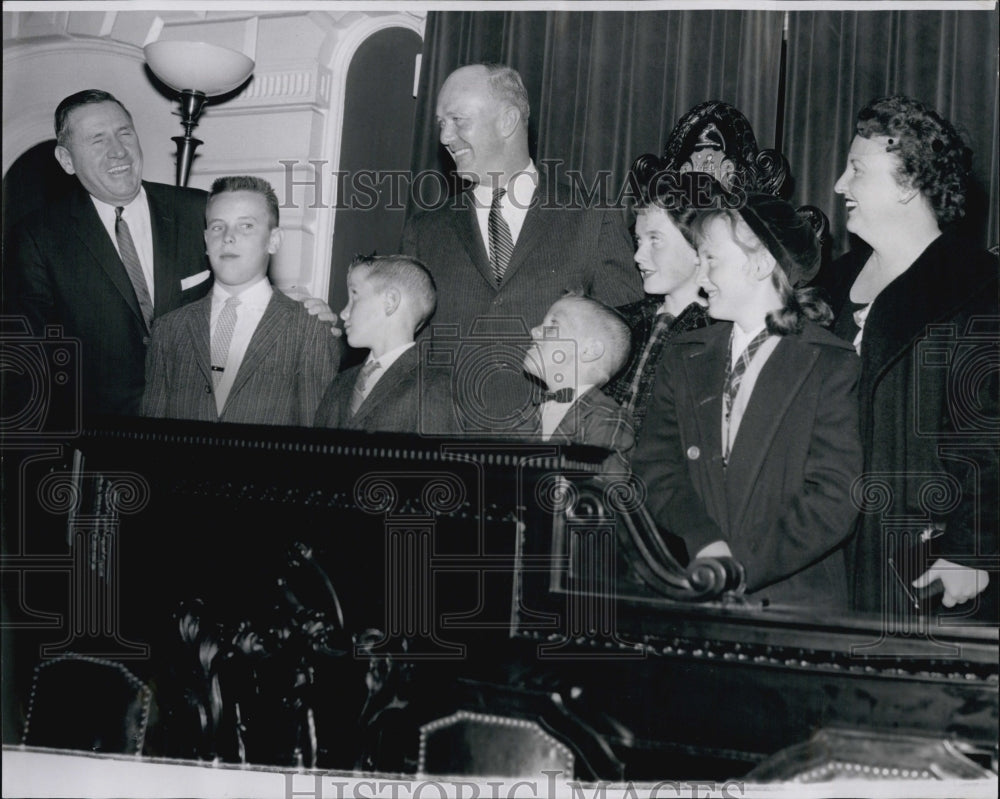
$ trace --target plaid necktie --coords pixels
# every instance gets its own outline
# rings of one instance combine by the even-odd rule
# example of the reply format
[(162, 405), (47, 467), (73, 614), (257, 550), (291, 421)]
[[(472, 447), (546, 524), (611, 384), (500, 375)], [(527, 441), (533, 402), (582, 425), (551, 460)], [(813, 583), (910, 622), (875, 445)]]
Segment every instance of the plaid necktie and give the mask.
[(367, 395), (367, 385), (370, 378), (380, 367), (379, 361), (371, 361), (366, 363), (362, 366), (357, 379), (354, 385), (350, 405), (350, 412), (352, 416), (356, 414)]
[(488, 230), (491, 265), (495, 282), (499, 285), (508, 266), (514, 248), (511, 232), (508, 224), (501, 212), (501, 201), (506, 192), (506, 188), (497, 188), (493, 194), (493, 199), (488, 219)]
[[(758, 350), (769, 337), (771, 333), (765, 328), (752, 339), (733, 365), (730, 358), (727, 362), (727, 366), (723, 390), (724, 410), (726, 426), (728, 431), (732, 407), (739, 390), (743, 377), (750, 363)], [(729, 439), (731, 437), (727, 435), (725, 454), (728, 458), (730, 447)], [(732, 347), (732, 334), (730, 344), (730, 351)]]
[(146, 280), (128, 224), (123, 217), (124, 207), (115, 207), (115, 234), (121, 259), (134, 289), (147, 329), (151, 327), (154, 311)]
[(228, 357), (230, 345), (237, 319), (237, 306), (241, 303), (237, 296), (230, 296), (226, 301), (222, 310), (217, 320), (214, 333), (211, 339), (211, 354), (213, 385), (217, 388), (222, 379)]

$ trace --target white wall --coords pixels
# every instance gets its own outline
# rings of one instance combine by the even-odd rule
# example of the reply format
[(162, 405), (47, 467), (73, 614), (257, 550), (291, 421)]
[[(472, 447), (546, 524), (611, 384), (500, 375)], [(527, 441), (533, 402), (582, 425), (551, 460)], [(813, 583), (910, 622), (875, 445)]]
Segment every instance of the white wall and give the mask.
[(193, 135), (204, 141), (193, 164), (189, 186), (207, 189), (218, 175), (253, 174), (270, 180), (284, 204), (287, 180), (284, 160), (303, 165), (295, 173), (297, 180), (313, 179), (310, 160), (323, 162), (323, 208), (312, 208), (311, 188), (296, 188), (293, 195), (296, 207), (281, 209), (286, 242), (271, 264), (271, 280), (286, 290), (325, 298), (328, 291), (332, 236), (335, 232), (333, 173), (339, 160), (345, 79), (352, 55), (366, 37), (387, 26), (402, 26), (423, 35), (424, 14), (339, 10), (327, 11), (20, 11), (3, 13), (3, 73), (2, 172), (30, 147), (53, 137), (52, 114), (60, 99), (83, 88), (102, 88), (115, 94), (132, 112), (144, 151), (144, 175), (147, 180), (174, 183), (175, 146), (170, 137), (182, 134), (175, 98), (160, 92), (147, 76), (141, 47), (159, 39), (205, 41), (243, 51), (257, 62), (252, 79), (238, 96), (222, 104), (208, 104)]

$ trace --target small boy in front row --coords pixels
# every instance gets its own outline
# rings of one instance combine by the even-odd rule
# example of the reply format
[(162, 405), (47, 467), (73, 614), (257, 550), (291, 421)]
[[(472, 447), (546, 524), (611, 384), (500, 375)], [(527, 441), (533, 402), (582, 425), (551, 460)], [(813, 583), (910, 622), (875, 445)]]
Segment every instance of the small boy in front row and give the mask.
[(568, 294), (555, 302), (547, 311), (541, 324), (532, 329), (533, 344), (529, 347), (524, 360), (524, 370), (542, 382), (549, 389), (541, 395), (539, 409), (539, 435), (543, 441), (592, 445), (613, 450), (602, 466), (606, 473), (626, 474), (629, 468), (629, 455), (635, 443), (635, 429), (631, 415), (600, 389), (622, 368), (628, 357), (630, 348), (630, 330), (616, 312), (596, 300), (583, 296)]
[(325, 388), (338, 370), (342, 345), (325, 323), (271, 285), (268, 279), (269, 262), (282, 243), (277, 196), (268, 182), (253, 176), (227, 176), (215, 180), (207, 201), (204, 239), (214, 279), (213, 291), (200, 300), (180, 308), (155, 321), (146, 362), (146, 385), (142, 409), (144, 416), (254, 424), (309, 426)]
[(433, 313), (436, 303), (436, 289), (432, 276), (420, 260), (404, 255), (358, 257), (349, 268), (347, 276), (348, 302), (340, 314), (350, 347), (370, 349), (366, 362), (338, 374), (325, 392), (315, 416), (314, 426), (375, 432), (443, 433), (456, 431), (449, 378), (441, 373), (420, 369), (420, 355), (415, 343), (416, 334)]

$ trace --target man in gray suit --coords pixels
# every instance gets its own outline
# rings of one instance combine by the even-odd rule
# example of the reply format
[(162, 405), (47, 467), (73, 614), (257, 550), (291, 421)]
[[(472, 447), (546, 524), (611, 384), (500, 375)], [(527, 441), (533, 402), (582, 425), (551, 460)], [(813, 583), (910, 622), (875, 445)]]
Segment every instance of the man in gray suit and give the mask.
[(641, 283), (632, 261), (632, 245), (621, 211), (613, 208), (587, 207), (573, 201), (572, 192), (536, 169), (528, 150), (529, 102), (520, 74), (505, 65), (465, 65), (447, 77), (438, 95), (437, 112), (441, 140), (462, 176), (473, 186), (450, 200), (446, 206), (413, 216), (404, 230), (402, 250), (428, 265), (437, 286), (437, 311), (423, 335), (431, 335), (436, 352), (452, 344), (459, 422), (467, 433), (516, 433), (524, 430), (534, 415), (530, 385), (520, 374), (531, 327), (566, 290), (581, 291), (612, 307), (634, 301), (642, 297)]
[(164, 316), (154, 326), (147, 364), (143, 412), (146, 416), (278, 425), (311, 425), (322, 394), (338, 370), (342, 346), (339, 339), (330, 335), (328, 326), (297, 303), (272, 288), (266, 276), (270, 257), (277, 252), (282, 240), (277, 199), (271, 185), (258, 177), (222, 177), (214, 182), (207, 204), (204, 238), (215, 281), (212, 291), (204, 298)]

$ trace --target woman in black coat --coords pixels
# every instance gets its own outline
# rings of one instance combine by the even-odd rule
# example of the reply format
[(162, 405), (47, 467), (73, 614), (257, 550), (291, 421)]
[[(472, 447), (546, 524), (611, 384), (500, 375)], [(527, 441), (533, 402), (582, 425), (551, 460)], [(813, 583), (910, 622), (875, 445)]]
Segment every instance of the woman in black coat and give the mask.
[(949, 121), (909, 97), (891, 97), (873, 101), (860, 112), (845, 171), (834, 188), (848, 203), (848, 229), (865, 243), (834, 263), (833, 301), (840, 308), (835, 331), (854, 344), (861, 357), (860, 420), (866, 470), (853, 492), (861, 510), (849, 566), (855, 608), (903, 620), (921, 605), (921, 593), (941, 588), (943, 607), (974, 601), (970, 613), (996, 619), (995, 591), (983, 594), (997, 567), (997, 320), (997, 259), (948, 231), (951, 223), (963, 216), (971, 154)]

